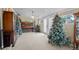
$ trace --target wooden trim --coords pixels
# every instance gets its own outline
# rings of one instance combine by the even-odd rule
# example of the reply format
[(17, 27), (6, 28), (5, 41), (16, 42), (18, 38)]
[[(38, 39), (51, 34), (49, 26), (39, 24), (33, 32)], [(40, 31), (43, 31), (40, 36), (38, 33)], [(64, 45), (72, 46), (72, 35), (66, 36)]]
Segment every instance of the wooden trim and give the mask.
[(77, 30), (76, 25), (76, 19), (78, 15), (79, 17), (79, 11), (78, 13), (74, 13), (74, 46), (73, 44), (74, 48), (78, 49), (79, 41), (79, 40), (75, 40), (77, 39), (76, 36), (76, 28)]
[(76, 16), (74, 16), (74, 40), (73, 45), (74, 43), (74, 47), (75, 49), (76, 39)]

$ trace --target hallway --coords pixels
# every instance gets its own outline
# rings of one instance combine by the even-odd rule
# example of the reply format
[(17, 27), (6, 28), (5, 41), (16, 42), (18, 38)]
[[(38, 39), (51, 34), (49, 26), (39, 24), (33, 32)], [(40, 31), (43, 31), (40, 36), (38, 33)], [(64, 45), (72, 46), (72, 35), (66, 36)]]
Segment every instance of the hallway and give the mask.
[(60, 47), (52, 46), (52, 45), (48, 43), (48, 39), (46, 35), (42, 33), (28, 32), (29, 33), (24, 33), (19, 37), (18, 38), (16, 42), (15, 47), (12, 48), (12, 47), (5, 48), (4, 50), (71, 50), (73, 48), (64, 47)]
[[(0, 17), (1, 15), (0, 22), (0, 48), (3, 48), (5, 50), (69, 50), (73, 49), (71, 48), (66, 47), (66, 45), (70, 45), (71, 44), (72, 46), (73, 41), (75, 41), (73, 37), (73, 35), (77, 32), (72, 31), (76, 28), (74, 28), (74, 22), (75, 24), (74, 20), (77, 20), (73, 17), (75, 16), (77, 17), (76, 13), (77, 14), (79, 14), (79, 9), (77, 8), (1, 8), (0, 11), (1, 9), (0, 13), (1, 11)], [(57, 43), (55, 44), (61, 45), (66, 44), (65, 47), (61, 47), (55, 46), (51, 44), (48, 43), (48, 38), (46, 34), (48, 34), (49, 34), (49, 36), (53, 37), (49, 39), (54, 40), (56, 40)], [(13, 46), (16, 40), (16, 43), (14, 47), (10, 47), (12, 44)], [(51, 32), (51, 29), (56, 29), (56, 31), (52, 30)], [(58, 21), (54, 21), (56, 20), (58, 19)], [(48, 33), (54, 33), (50, 35), (51, 34)], [(77, 18), (78, 20), (79, 18), (79, 17)], [(75, 38), (77, 37), (75, 36), (74, 36)], [(57, 23), (56, 25), (54, 24)], [(14, 38), (16, 37), (17, 39)], [(60, 42), (63, 41), (62, 43)], [(43, 34), (44, 32), (45, 34)], [(59, 14), (56, 14), (57, 13)], [(59, 21), (60, 20), (62, 21)], [(66, 39), (68, 40), (65, 40)]]

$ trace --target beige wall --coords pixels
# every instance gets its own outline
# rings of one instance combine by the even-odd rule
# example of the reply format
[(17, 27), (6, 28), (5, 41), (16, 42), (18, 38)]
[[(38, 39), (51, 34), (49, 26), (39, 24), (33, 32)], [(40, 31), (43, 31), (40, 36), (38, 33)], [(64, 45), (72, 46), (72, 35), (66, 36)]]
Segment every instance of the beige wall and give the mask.
[(20, 16), (20, 17), (23, 22), (28, 21), (28, 22), (32, 22), (33, 20), (25, 16)]
[[(32, 18), (26, 17), (26, 16), (20, 16), (21, 20), (24, 22), (34, 22), (35, 21), (35, 25), (37, 25), (38, 24), (38, 19), (36, 18), (35, 19), (31, 19)], [(39, 23), (39, 24), (41, 24)]]
[(74, 30), (74, 23), (65, 23), (64, 26), (64, 28), (66, 35), (70, 37), (73, 42)]

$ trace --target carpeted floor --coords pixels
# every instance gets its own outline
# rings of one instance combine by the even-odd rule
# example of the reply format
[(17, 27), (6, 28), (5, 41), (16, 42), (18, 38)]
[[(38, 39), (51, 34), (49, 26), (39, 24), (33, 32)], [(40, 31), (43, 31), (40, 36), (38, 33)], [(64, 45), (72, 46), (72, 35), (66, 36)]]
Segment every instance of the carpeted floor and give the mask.
[(23, 33), (18, 39), (15, 45), (16, 46), (12, 48), (12, 47), (5, 48), (4, 50), (71, 50), (72, 48), (65, 47), (61, 47), (53, 46), (52, 45), (48, 43), (48, 39), (46, 35), (42, 33), (39, 33), (30, 32), (26, 33)]

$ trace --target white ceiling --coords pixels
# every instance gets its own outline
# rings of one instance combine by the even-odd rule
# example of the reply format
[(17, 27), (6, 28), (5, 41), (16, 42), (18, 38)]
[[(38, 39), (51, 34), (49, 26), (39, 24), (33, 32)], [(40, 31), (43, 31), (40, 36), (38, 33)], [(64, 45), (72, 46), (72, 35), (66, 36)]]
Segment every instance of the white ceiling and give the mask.
[(74, 8), (13, 8), (16, 13), (20, 14), (20, 16), (25, 16), (30, 18), (32, 16), (32, 12), (33, 10), (33, 15), (36, 17), (42, 18), (55, 13), (62, 11), (68, 10), (72, 10)]

